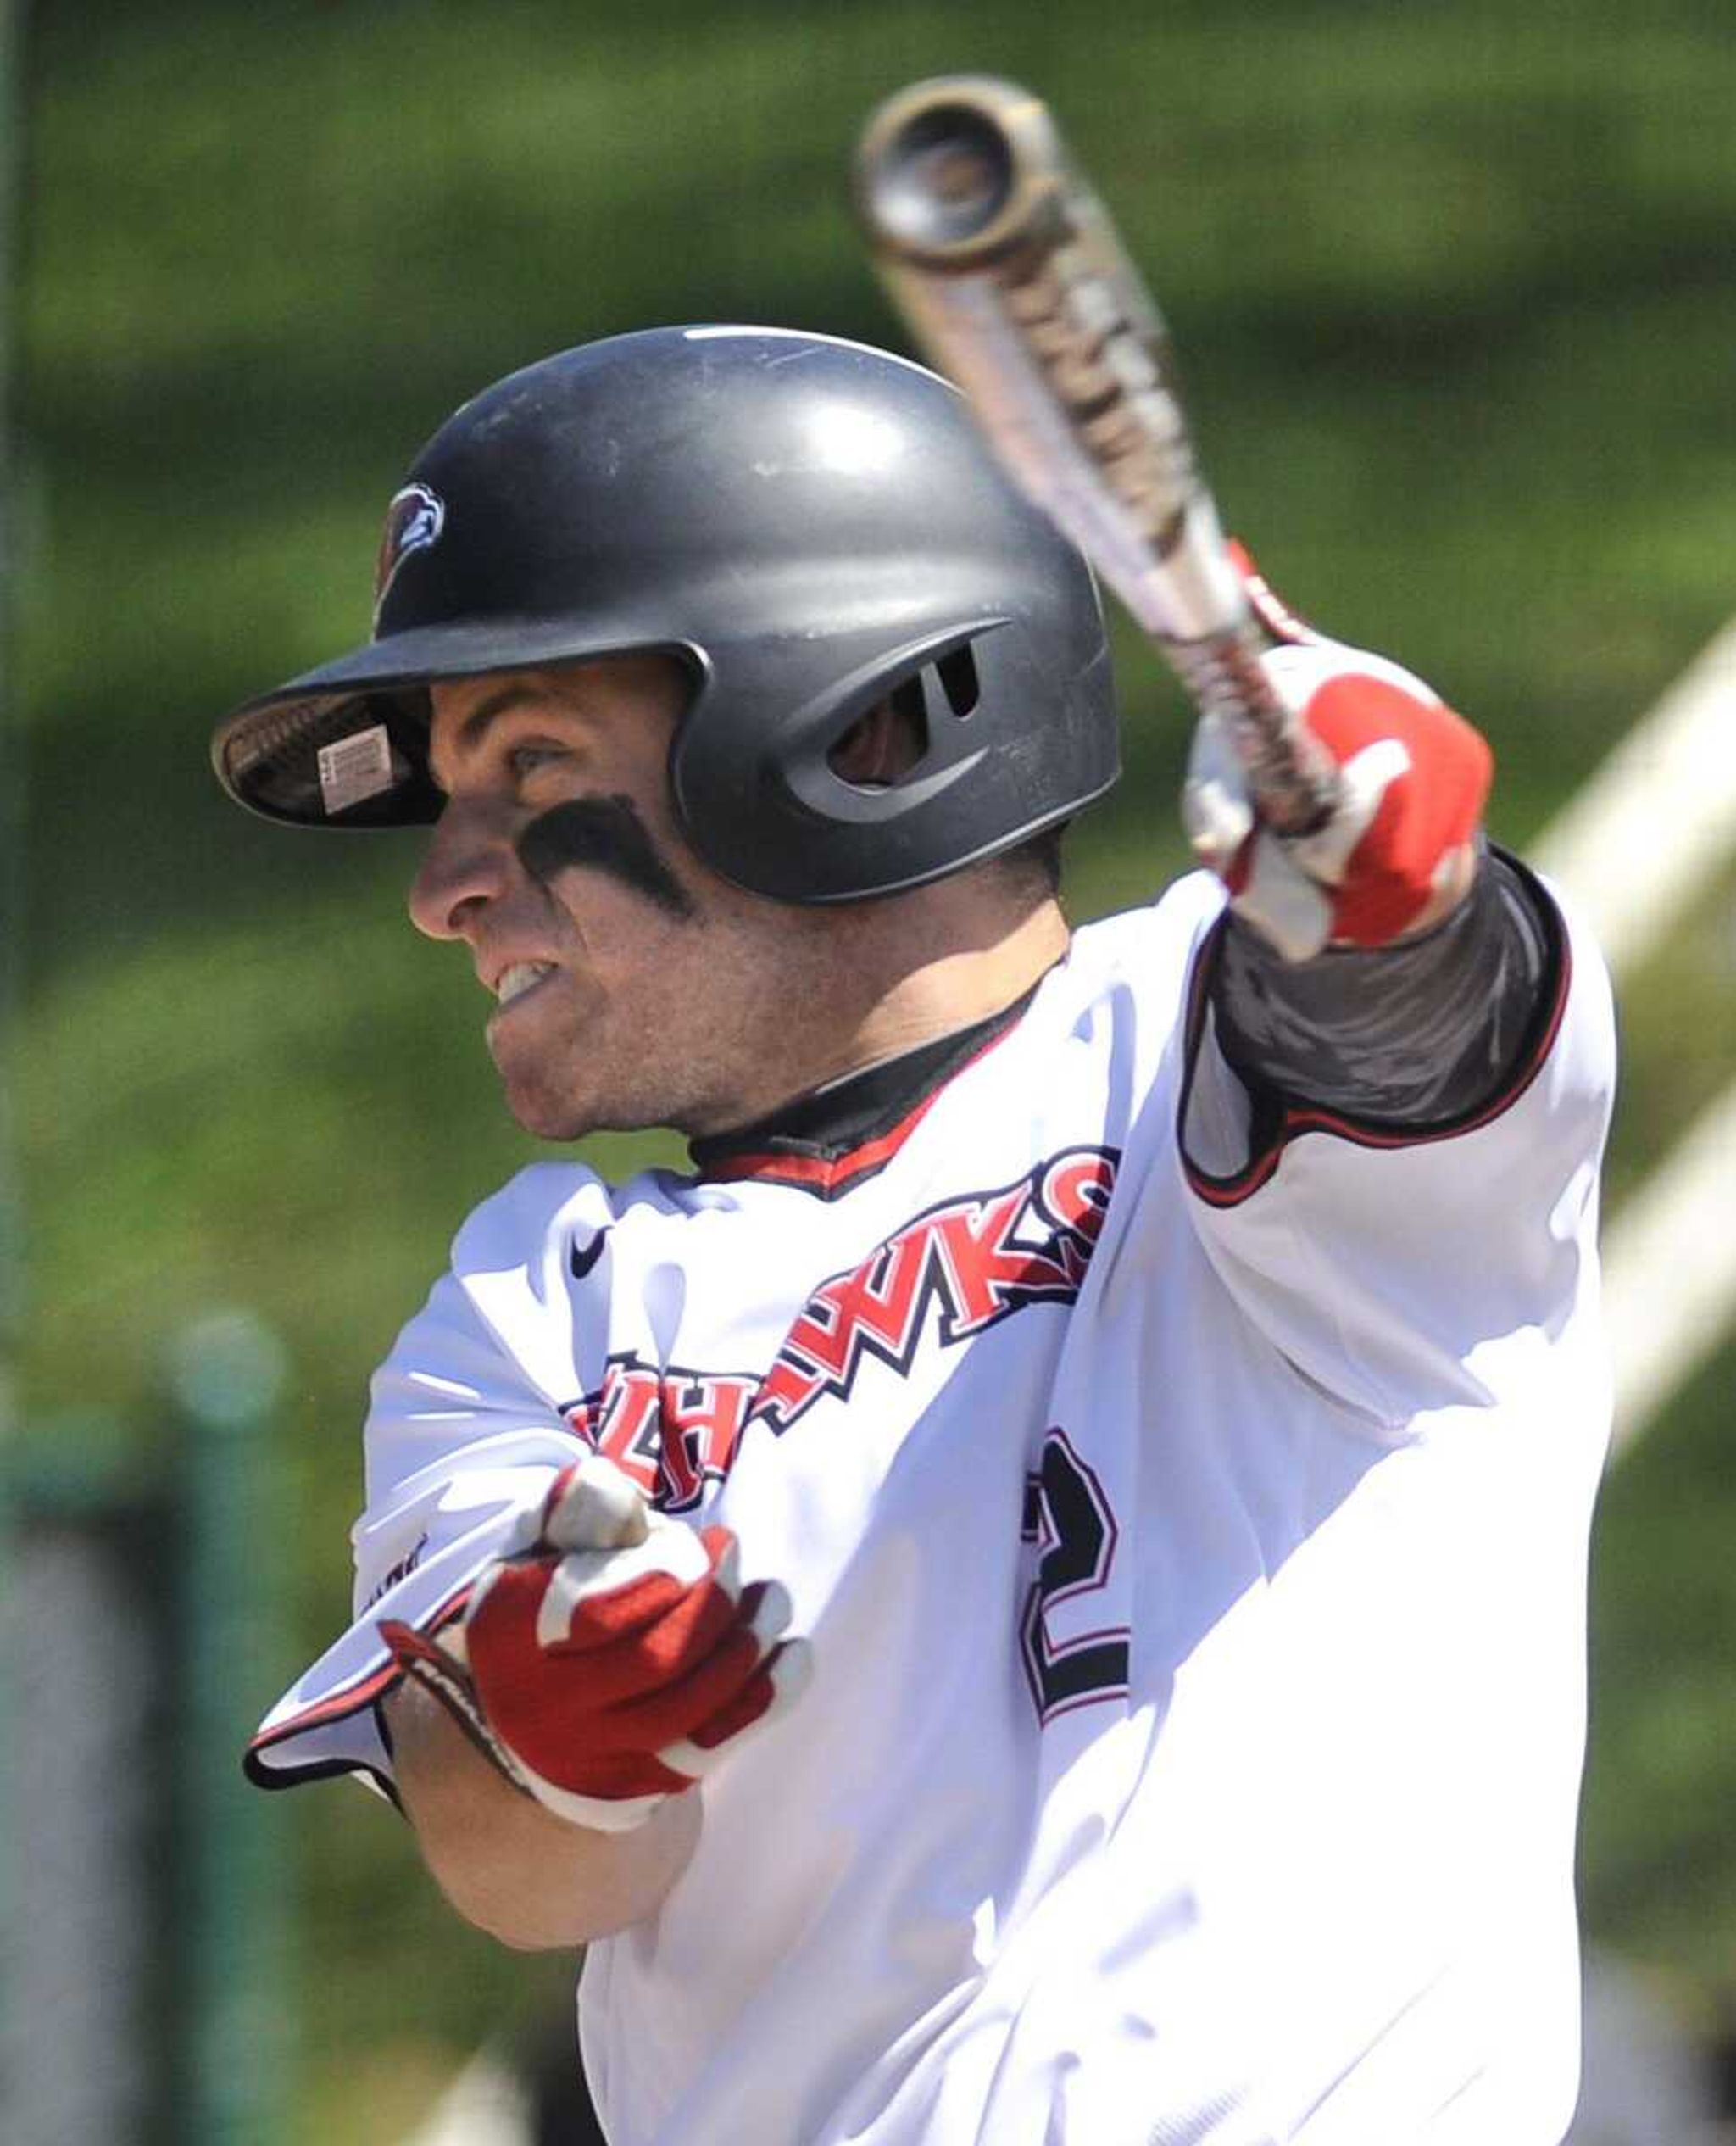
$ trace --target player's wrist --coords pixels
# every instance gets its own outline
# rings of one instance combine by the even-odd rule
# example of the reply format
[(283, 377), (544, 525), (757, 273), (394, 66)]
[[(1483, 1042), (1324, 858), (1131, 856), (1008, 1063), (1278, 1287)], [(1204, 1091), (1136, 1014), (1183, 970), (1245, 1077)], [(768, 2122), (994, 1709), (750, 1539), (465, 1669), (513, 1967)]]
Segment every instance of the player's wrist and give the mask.
[(449, 1712), (415, 1680), (405, 1679), (382, 1702), (399, 1802), (427, 1868), (449, 1904), (465, 1920), (515, 1950), (565, 1949), (614, 1934), (653, 1913), (691, 1856), (701, 1829), (698, 1798), (671, 1795), (642, 1826), (617, 1831), (574, 1825), (508, 1780), (456, 1726)]
[(1303, 834), (1282, 834), (1265, 822), (1229, 729), (1209, 714), (1198, 727), (1183, 792), (1182, 815), (1197, 854), (1227, 884), (1233, 909), (1291, 962), (1308, 959), (1331, 945), (1372, 948), (1394, 945), (1443, 922), (1463, 900), (1475, 880), (1477, 839), (1494, 766), (1486, 741), (1418, 678), (1388, 660), (1316, 637), (1296, 623), (1291, 638), (1266, 650), (1260, 665), (1281, 705), (1327, 754), (1338, 772), (1338, 801), (1328, 821)]

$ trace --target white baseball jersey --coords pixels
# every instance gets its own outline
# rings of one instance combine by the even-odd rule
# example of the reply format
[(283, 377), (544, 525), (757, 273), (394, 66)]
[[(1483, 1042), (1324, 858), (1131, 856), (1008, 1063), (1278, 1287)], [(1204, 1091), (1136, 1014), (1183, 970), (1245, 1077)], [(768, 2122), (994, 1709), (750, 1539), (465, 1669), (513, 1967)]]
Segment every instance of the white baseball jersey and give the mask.
[(1154, 907), (1084, 928), (1014, 1023), (847, 1153), (774, 1144), (696, 1176), (654, 1171), (613, 1190), (578, 1164), (530, 1168), (470, 1218), (442, 1279), (376, 1380), (357, 1555), (357, 1622), (267, 1719), (251, 1760), (260, 1779), (387, 1766), (371, 1706), (391, 1677), (375, 1619), (437, 1623), (583, 1438), (633, 1470), (663, 1506), (734, 1528), (746, 1577), (781, 1577), (815, 1659), (808, 1692), (707, 1780), (698, 1851), (656, 1916), (589, 1952), (580, 1994), (585, 2064), (610, 2138), (626, 2146), (1546, 2146), (1567, 2127), (1576, 2089), (1579, 2003), (1572, 1860), (1583, 1725), (1584, 1564), (1609, 1396), (1596, 1324), (1595, 1185), (1612, 1073), (1612, 1017), (1597, 958), (1559, 927), (1552, 993), (1506, 1091), (1470, 1120), (1407, 1139), (1296, 1107), (1253, 1153), (1244, 1095), (1216, 1054), (1204, 988), (1220, 890), (1194, 878)]

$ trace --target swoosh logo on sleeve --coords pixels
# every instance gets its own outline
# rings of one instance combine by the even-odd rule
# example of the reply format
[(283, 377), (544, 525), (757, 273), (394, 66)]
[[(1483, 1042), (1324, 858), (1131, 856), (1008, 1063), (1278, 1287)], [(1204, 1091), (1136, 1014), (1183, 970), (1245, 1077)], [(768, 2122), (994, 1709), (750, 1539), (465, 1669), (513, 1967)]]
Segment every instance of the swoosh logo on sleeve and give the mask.
[(584, 1279), (594, 1268), (606, 1246), (609, 1230), (605, 1225), (595, 1232), (587, 1244), (581, 1248), (577, 1240), (574, 1240), (570, 1249), (570, 1269), (575, 1279)]

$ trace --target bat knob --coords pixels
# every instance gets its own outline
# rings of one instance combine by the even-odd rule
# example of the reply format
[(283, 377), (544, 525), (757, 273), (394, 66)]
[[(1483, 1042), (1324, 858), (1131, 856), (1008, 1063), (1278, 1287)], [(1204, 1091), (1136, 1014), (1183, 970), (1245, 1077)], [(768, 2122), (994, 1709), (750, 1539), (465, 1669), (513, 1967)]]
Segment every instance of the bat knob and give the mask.
[(906, 259), (939, 270), (973, 267), (1010, 244), (1029, 240), (1045, 193), (1054, 190), (1058, 145), (1046, 108), (1028, 92), (992, 77), (952, 76), (918, 83), (887, 101), (869, 120), (857, 153), (855, 181), (859, 213), (876, 246)]

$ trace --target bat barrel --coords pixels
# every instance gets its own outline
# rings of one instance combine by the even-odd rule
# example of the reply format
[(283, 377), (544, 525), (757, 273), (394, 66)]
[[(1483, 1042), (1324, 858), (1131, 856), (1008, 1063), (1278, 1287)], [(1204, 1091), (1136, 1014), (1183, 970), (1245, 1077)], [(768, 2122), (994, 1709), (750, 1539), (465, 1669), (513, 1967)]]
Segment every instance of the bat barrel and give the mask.
[(965, 391), (1003, 468), (1088, 557), (1165, 652), (1201, 708), (1227, 721), (1271, 823), (1292, 833), (1321, 823), (1333, 809), (1336, 772), (1278, 705), (1256, 661), (1262, 639), (1226, 548), (1215, 503), (1199, 470), (1163, 320), (1101, 202), (1071, 161), (1047, 106), (1029, 91), (993, 76), (956, 75), (916, 82), (871, 114), (859, 142), (854, 175), (856, 210), (888, 289), (926, 354)]
[(1027, 89), (993, 76), (952, 75), (919, 82), (893, 96), (867, 120), (854, 163), (856, 208), (882, 277), (926, 354), (965, 392), (1004, 469), (1089, 556), (1148, 630), (1166, 641), (1195, 642), (1242, 627), (1247, 611), (1199, 472), (1162, 321), (1101, 204), (1075, 166), (1048, 107)]
[(860, 140), (854, 170), (858, 212), (876, 247), (913, 265), (943, 273), (974, 270), (1047, 234), (1058, 224), (1065, 192), (1066, 153), (1043, 103), (1017, 86), (990, 76), (958, 75), (921, 81), (889, 98), (871, 116)]

